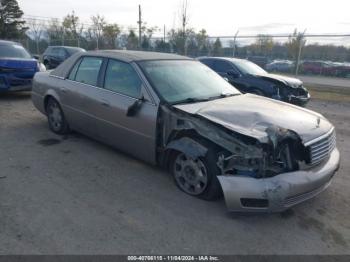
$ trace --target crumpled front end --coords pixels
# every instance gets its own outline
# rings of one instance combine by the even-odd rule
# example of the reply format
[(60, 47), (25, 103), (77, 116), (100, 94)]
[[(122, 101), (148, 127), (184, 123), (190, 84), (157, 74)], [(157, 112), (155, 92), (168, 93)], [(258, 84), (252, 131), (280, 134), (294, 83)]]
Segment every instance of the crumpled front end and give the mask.
[[(237, 170), (237, 165), (233, 164), (224, 170), (223, 175), (218, 177), (222, 187), (228, 209), (231, 211), (237, 211), (272, 212), (281, 211), (313, 197), (320, 193), (330, 185), (333, 176), (339, 168), (340, 160), (339, 150), (336, 147), (336, 140), (334, 128), (325, 134), (307, 143), (303, 143), (297, 139), (297, 135), (288, 130), (281, 130), (273, 127), (266, 129), (272, 145), (271, 153), (265, 155), (264, 164), (260, 172), (256, 169), (249, 172), (236, 172), (236, 175), (230, 175), (225, 171), (232, 168)], [(219, 161), (218, 165), (228, 165), (223, 163), (226, 161)]]
[(277, 212), (282, 211), (313, 197), (320, 193), (330, 185), (333, 176), (339, 168), (340, 158), (339, 151), (335, 148), (331, 153), (330, 157), (323, 163), (313, 168), (306, 170), (301, 170), (279, 174), (272, 177), (257, 179), (253, 177), (245, 176), (238, 176), (226, 175), (218, 176), (224, 195), (227, 207), (229, 211), (258, 212)]
[[(336, 148), (334, 127), (325, 119), (317, 116), (309, 116), (315, 120), (314, 125), (304, 120), (302, 125), (296, 121), (300, 125), (295, 127), (299, 132), (284, 128), (276, 124), (266, 122), (267, 118), (262, 114), (254, 113), (245, 115), (251, 118), (249, 124), (236, 126), (237, 122), (222, 121), (231, 117), (230, 113), (218, 107), (213, 111), (203, 109), (179, 107), (171, 108), (164, 106), (161, 112), (163, 130), (159, 133), (160, 153), (171, 149), (183, 152), (192, 159), (203, 157), (211, 147), (202, 146), (200, 142), (202, 138), (212, 143), (217, 153), (217, 160), (216, 164), (220, 171), (217, 176), (222, 188), (227, 206), (230, 211), (259, 211), (266, 212), (281, 211), (316, 195), (325, 189), (330, 183), (332, 177), (339, 167), (340, 157)], [(309, 131), (305, 128), (308, 123)], [(168, 154), (159, 154), (163, 157)]]

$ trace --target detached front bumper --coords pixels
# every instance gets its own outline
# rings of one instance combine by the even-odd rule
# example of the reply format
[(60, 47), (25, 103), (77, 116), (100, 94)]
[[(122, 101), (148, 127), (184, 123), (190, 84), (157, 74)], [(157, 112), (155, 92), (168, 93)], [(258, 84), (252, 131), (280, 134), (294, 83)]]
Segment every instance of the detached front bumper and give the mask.
[(298, 171), (280, 174), (274, 177), (258, 179), (250, 177), (236, 176), (217, 176), (220, 182), (222, 187), (227, 207), (229, 211), (250, 212), (280, 212), (315, 196), (320, 193), (330, 185), (333, 176), (339, 168), (340, 160), (339, 150), (335, 148), (328, 159), (319, 165), (307, 170)]

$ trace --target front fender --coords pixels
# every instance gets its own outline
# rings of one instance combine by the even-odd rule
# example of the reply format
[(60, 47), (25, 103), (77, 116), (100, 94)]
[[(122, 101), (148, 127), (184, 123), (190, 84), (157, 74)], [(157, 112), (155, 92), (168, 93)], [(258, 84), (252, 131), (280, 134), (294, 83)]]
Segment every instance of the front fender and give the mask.
[(204, 157), (206, 154), (208, 150), (207, 148), (198, 142), (188, 137), (182, 137), (182, 138), (169, 142), (165, 149), (167, 151), (172, 149), (180, 152), (185, 153), (185, 154), (193, 159), (195, 159), (199, 157)]

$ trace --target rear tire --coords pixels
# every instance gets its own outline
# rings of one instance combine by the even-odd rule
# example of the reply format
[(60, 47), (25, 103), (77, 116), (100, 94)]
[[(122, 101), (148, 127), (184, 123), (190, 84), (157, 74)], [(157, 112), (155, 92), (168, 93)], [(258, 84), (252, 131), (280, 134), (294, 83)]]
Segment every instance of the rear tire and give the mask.
[(47, 101), (46, 111), (50, 130), (57, 134), (61, 134), (60, 135), (69, 133), (69, 126), (65, 118), (62, 110), (58, 102), (53, 98), (49, 98), (48, 103)]
[(219, 199), (222, 195), (222, 191), (220, 183), (217, 177), (221, 172), (217, 165), (217, 161), (218, 155), (214, 148), (208, 148), (206, 156), (198, 158), (194, 160), (190, 158), (183, 153), (178, 151), (173, 152), (170, 159), (170, 170), (174, 178), (175, 183), (179, 189), (188, 194), (205, 200), (211, 201)]

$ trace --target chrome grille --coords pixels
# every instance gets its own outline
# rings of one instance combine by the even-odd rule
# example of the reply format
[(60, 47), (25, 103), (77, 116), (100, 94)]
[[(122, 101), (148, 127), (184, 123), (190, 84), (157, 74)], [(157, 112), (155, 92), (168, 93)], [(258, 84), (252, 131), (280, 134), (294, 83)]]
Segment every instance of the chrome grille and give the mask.
[(331, 131), (324, 135), (309, 144), (310, 154), (310, 165), (314, 165), (319, 163), (329, 156), (333, 149), (335, 148), (336, 144), (336, 135), (333, 127)]

